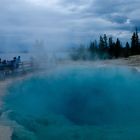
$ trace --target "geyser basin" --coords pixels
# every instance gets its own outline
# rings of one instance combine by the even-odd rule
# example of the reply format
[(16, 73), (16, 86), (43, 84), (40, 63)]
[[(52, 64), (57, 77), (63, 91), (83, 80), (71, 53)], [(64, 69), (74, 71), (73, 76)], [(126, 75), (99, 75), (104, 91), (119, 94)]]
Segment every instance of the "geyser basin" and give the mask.
[[(49, 74), (38, 76), (12, 86), (9, 89), (7, 97), (5, 97), (5, 110), (11, 110), (11, 113), (9, 115), (10, 118), (26, 128), (31, 131), (35, 129), (34, 124), (37, 123), (45, 124), (45, 130), (53, 123), (54, 129), (56, 124), (59, 125), (59, 130), (64, 125), (73, 126), (77, 126), (81, 127), (86, 126), (104, 126), (131, 125), (140, 124), (140, 74), (136, 71), (131, 69), (119, 67), (99, 68), (95, 68), (89, 67), (82, 66), (74, 68), (72, 67), (67, 68), (59, 69)], [(47, 129), (48, 135), (50, 135)], [(36, 132), (40, 130), (38, 130), (34, 130)], [(35, 128), (40, 129), (40, 127)], [(53, 132), (50, 133), (53, 135)]]

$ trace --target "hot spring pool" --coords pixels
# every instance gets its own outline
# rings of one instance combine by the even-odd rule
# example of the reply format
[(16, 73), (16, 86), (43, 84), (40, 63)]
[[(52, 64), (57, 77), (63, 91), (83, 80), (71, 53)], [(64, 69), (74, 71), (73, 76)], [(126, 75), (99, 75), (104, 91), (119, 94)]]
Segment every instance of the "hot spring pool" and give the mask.
[(140, 134), (136, 131), (140, 125), (140, 75), (137, 71), (123, 67), (95, 68), (81, 66), (77, 67), (60, 68), (48, 74), (43, 74), (13, 85), (9, 87), (7, 95), (4, 99), (4, 110), (10, 110), (10, 113), (8, 115), (9, 119), (17, 122), (21, 127), (16, 127), (12, 139), (15, 140), (27, 140), (25, 139), (34, 140), (92, 140), (107, 140), (113, 140), (128, 139), (140, 138)]

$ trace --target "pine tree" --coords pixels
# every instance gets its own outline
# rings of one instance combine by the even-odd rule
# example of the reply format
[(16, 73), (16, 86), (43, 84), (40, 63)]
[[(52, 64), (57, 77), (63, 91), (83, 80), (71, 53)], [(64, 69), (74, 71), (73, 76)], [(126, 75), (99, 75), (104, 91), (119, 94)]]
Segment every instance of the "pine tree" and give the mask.
[(135, 55), (140, 53), (139, 40), (138, 31), (136, 27), (136, 30), (133, 34), (131, 40), (131, 49), (132, 55)]
[(117, 41), (116, 41), (114, 50), (115, 52), (115, 56), (116, 58), (120, 57), (121, 53), (121, 44), (119, 39), (117, 37)]
[(134, 55), (136, 51), (135, 40), (135, 32), (134, 32), (131, 39), (131, 51), (132, 55)]
[(138, 29), (136, 27), (136, 45), (137, 53), (139, 53), (139, 38), (138, 33)]
[(94, 42), (91, 42), (89, 48), (90, 53), (95, 53), (95, 46)]
[(112, 37), (109, 37), (109, 44), (108, 42), (109, 46), (109, 52), (108, 50), (109, 55), (109, 58), (113, 58), (114, 54), (114, 49), (115, 43), (113, 41)]
[(127, 57), (125, 58), (129, 57), (130, 53), (130, 46), (128, 42), (127, 41), (124, 49), (124, 57)]
[(106, 34), (105, 33), (103, 38), (104, 42), (104, 48), (107, 48), (108, 47), (107, 38)]
[(101, 53), (104, 51), (104, 40), (102, 36), (100, 36), (99, 45), (99, 49)]

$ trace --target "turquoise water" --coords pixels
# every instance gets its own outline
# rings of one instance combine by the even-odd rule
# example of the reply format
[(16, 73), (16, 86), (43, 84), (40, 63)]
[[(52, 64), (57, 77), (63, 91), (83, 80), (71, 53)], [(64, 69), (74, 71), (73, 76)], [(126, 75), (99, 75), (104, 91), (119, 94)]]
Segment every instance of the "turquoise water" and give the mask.
[(140, 124), (140, 75), (137, 71), (130, 69), (122, 67), (94, 68), (81, 66), (76, 68), (71, 67), (61, 68), (55, 70), (48, 74), (43, 74), (13, 85), (9, 87), (7, 95), (4, 99), (5, 104), (4, 107), (5, 111), (10, 109), (10, 113), (8, 115), (9, 119), (17, 122), (18, 126), (14, 128), (14, 133), (12, 137), (13, 140), (94, 140), (106, 140), (135, 139), (140, 138), (140, 135), (138, 131)]

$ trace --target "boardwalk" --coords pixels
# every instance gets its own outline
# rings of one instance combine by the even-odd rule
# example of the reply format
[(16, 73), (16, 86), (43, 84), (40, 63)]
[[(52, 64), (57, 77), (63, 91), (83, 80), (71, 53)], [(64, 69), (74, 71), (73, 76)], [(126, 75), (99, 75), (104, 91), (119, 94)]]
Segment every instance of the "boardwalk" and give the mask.
[(33, 71), (33, 67), (34, 67), (32, 62), (25, 61), (23, 62), (18, 63), (18, 67), (13, 67), (12, 65), (6, 64), (1, 64), (0, 67), (0, 80), (4, 80), (4, 79), (9, 77), (18, 75), (27, 73)]

